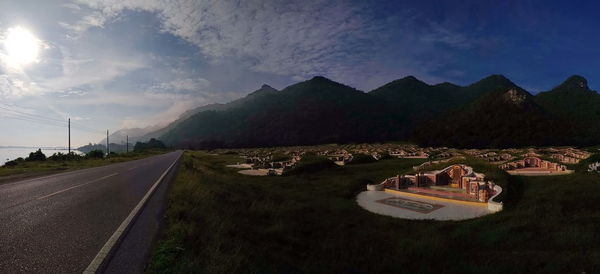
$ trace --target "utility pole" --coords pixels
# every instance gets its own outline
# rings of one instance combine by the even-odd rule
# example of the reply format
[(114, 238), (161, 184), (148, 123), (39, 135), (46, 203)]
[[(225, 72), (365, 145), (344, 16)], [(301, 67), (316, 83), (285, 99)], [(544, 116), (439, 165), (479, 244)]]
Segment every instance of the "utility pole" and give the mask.
[(126, 135), (126, 151), (128, 154), (128, 147), (129, 143), (128, 142), (128, 135)]
[(108, 156), (110, 152), (109, 145), (109, 130), (107, 130), (107, 142), (106, 140), (107, 144), (107, 156)]
[(70, 118), (68, 118), (68, 153), (70, 156), (71, 150), (71, 144), (70, 140), (71, 142), (70, 133)]

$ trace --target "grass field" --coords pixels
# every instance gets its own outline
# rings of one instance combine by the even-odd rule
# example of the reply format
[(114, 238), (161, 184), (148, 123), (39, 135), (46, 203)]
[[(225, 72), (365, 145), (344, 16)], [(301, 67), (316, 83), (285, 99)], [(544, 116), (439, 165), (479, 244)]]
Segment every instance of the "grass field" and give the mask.
[(341, 273), (470, 273), (481, 272), (496, 273), (533, 272), (562, 273), (599, 273), (600, 267), (600, 175), (583, 172), (562, 176), (538, 177), (513, 177), (486, 163), (471, 159), (463, 161), (492, 178), (504, 188), (504, 211), (477, 219), (461, 221), (412, 221), (377, 215), (360, 208), (355, 201), (356, 194), (363, 190), (366, 184), (399, 174), (413, 172), (411, 167), (424, 161), (393, 159), (277, 177), (254, 177), (241, 175), (224, 165), (240, 161), (235, 155), (211, 155), (201, 152), (186, 152), (177, 178), (170, 191), (167, 213), (168, 220), (147, 271), (153, 273), (231, 273), (235, 272), (282, 273)]
[(112, 155), (106, 158), (79, 158), (76, 160), (70, 160), (58, 161), (50, 160), (40, 161), (22, 162), (15, 166), (0, 166), (0, 183), (4, 183), (28, 178), (62, 172), (66, 171), (94, 167), (115, 163), (139, 159), (167, 152), (166, 150), (153, 150), (155, 151), (135, 152), (123, 153)]

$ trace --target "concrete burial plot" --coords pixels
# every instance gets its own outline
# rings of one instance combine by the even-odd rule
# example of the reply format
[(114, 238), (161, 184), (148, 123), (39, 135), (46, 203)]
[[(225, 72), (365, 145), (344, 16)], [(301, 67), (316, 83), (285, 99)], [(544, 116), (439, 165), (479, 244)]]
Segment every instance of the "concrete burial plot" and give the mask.
[(523, 168), (521, 169), (511, 170), (507, 170), (507, 171), (510, 175), (529, 176), (550, 176), (563, 175), (570, 174), (574, 172), (573, 170), (567, 170), (561, 171), (551, 170), (539, 168)]
[(236, 164), (234, 165), (227, 165), (227, 167), (235, 168), (246, 169), (251, 169), (252, 167), (252, 165), (250, 164)]
[(250, 164), (236, 164), (234, 165), (227, 165), (227, 167), (242, 169), (244, 169), (237, 172), (244, 175), (257, 176), (267, 176), (270, 170), (266, 169), (252, 169), (252, 165)]
[(238, 173), (246, 175), (255, 176), (267, 176), (269, 171), (268, 169), (247, 169), (249, 170), (244, 170), (238, 171)]
[(416, 195), (411, 193), (379, 191), (363, 191), (357, 197), (357, 201), (360, 206), (369, 211), (375, 213), (405, 219), (419, 219), (423, 220), (427, 219), (438, 220), (459, 220), (470, 219), (480, 217), (495, 212), (488, 209), (488, 203), (476, 203), (470, 202), (454, 201), (421, 195)]

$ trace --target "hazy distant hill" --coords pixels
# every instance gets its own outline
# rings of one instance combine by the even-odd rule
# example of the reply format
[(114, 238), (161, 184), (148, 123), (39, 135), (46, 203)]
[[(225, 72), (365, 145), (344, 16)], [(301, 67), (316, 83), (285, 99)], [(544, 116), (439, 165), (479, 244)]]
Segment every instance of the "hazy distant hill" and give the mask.
[(272, 93), (278, 91), (266, 84), (259, 89), (253, 92), (249, 95), (243, 98), (235, 100), (231, 102), (224, 104), (215, 103), (195, 108), (187, 111), (180, 115), (177, 120), (164, 127), (160, 127), (153, 130), (145, 133), (137, 138), (136, 141), (140, 141), (144, 142), (149, 140), (152, 138), (158, 138), (164, 135), (188, 118), (198, 113), (206, 111), (221, 111), (229, 109), (255, 99), (264, 95)]
[[(87, 153), (93, 150), (101, 150), (105, 152), (106, 152), (106, 145), (104, 144), (90, 144), (92, 143), (80, 147), (76, 149), (84, 153)], [(113, 152), (125, 152), (128, 148), (130, 152), (131, 151), (133, 150), (133, 145), (130, 145), (127, 149), (127, 146), (123, 144), (119, 144), (110, 142), (110, 151)]]
[[(133, 144), (138, 141), (142, 139), (144, 135), (162, 128), (164, 127), (150, 126), (151, 127), (139, 128), (126, 128), (118, 130), (110, 134), (109, 138), (111, 142), (120, 143), (125, 143), (128, 135), (129, 137), (129, 143)], [(106, 144), (106, 138), (102, 138), (98, 143), (101, 144)]]
[[(533, 145), (572, 144), (592, 144), (600, 130), (590, 130), (580, 124), (590, 124), (593, 129), (600, 129), (599, 115), (600, 95), (588, 89), (585, 79), (575, 76), (551, 91), (534, 96), (501, 75), (492, 75), (468, 86), (460, 86), (449, 83), (429, 85), (411, 76), (391, 82), (368, 93), (363, 92), (323, 77), (318, 77), (295, 84), (278, 91), (266, 85), (245, 97), (226, 104), (216, 104), (192, 110), (154, 136), (173, 146), (197, 148), (270, 146), (281, 145), (409, 140), (425, 145), (441, 145), (465, 147), (501, 147)], [(587, 106), (579, 111), (577, 105)]]

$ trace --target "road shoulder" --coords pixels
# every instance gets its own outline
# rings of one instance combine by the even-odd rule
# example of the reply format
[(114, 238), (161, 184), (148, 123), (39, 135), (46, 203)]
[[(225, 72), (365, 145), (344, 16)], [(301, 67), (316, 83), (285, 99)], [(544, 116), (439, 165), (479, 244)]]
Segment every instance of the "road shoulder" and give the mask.
[(163, 182), (158, 186), (154, 194), (152, 195), (118, 245), (109, 260), (105, 265), (103, 273), (143, 273), (158, 238), (159, 232), (165, 221), (166, 201), (169, 188), (176, 176), (179, 168), (179, 162), (169, 172), (165, 177)]

